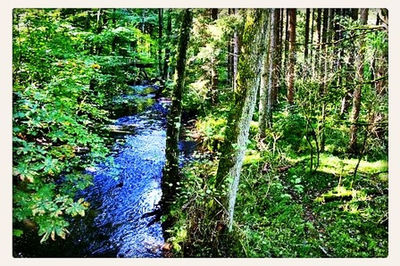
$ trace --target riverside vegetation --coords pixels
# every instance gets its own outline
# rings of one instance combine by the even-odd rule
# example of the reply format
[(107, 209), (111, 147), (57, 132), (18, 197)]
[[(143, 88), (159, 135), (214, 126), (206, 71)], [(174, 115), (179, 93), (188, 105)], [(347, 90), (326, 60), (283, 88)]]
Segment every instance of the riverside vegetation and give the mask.
[[(198, 257), (387, 257), (388, 250), (388, 11), (384, 9), (209, 9), (13, 9), (13, 222), (14, 256), (40, 256), (51, 251), (53, 256)], [(57, 248), (69, 242), (88, 252), (84, 254), (72, 248), (67, 255)]]

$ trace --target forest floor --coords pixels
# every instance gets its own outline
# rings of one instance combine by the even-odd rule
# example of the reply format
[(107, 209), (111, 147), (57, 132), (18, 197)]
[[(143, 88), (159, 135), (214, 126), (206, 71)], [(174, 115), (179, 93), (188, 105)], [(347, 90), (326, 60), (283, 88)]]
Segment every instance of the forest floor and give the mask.
[[(184, 175), (181, 193), (172, 213), (176, 216), (177, 222), (172, 230), (172, 237), (169, 241), (174, 248), (173, 256), (198, 257), (212, 257), (216, 256), (229, 257), (386, 257), (388, 253), (388, 166), (386, 160), (371, 161), (361, 160), (356, 176), (354, 172), (358, 159), (335, 156), (328, 152), (321, 154), (319, 167), (313, 172), (309, 171), (310, 157), (307, 153), (302, 154), (278, 152), (272, 156), (270, 151), (261, 152), (257, 149), (253, 138), (248, 147), (242, 172), (235, 212), (234, 230), (231, 234), (229, 243), (218, 240), (218, 229), (208, 231), (204, 228), (211, 227), (208, 223), (212, 220), (208, 211), (218, 195), (212, 184), (217, 167), (218, 159), (212, 157), (191, 163), (183, 169)], [(215, 143), (206, 138), (204, 132), (218, 128), (218, 121), (214, 123), (210, 122), (205, 126), (197, 121), (197, 127), (191, 127), (188, 135), (196, 138), (206, 150), (215, 148)], [(202, 240), (208, 233), (211, 240), (207, 243)], [(219, 138), (218, 134), (209, 132), (214, 140)]]

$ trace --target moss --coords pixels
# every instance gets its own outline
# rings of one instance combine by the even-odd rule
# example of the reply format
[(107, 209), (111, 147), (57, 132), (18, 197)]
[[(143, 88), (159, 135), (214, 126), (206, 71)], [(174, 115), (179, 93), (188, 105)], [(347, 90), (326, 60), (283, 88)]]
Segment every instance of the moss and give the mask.
[[(336, 156), (329, 154), (322, 154), (320, 158), (320, 166), (318, 170), (324, 172), (336, 175), (347, 175), (352, 173), (357, 165), (358, 159), (342, 159)], [(373, 162), (370, 162), (363, 160), (360, 163), (358, 171), (365, 174), (372, 174), (384, 172), (388, 171), (388, 165), (387, 161), (381, 160)]]
[(262, 161), (262, 158), (261, 158), (259, 153), (254, 153), (256, 154), (251, 154), (245, 155), (243, 162), (243, 165), (247, 165), (257, 163)]

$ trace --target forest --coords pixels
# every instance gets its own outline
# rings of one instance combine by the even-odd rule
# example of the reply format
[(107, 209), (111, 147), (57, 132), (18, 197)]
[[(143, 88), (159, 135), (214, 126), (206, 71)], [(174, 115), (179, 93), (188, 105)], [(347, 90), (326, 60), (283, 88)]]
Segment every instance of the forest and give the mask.
[(388, 257), (388, 10), (363, 8), (249, 9), (230, 8), (180, 9), (169, 8), (137, 9), (128, 8), (56, 9), (18, 9), (13, 9), (13, 177), (13, 257), (24, 257), (244, 257), (253, 258), (298, 257)]

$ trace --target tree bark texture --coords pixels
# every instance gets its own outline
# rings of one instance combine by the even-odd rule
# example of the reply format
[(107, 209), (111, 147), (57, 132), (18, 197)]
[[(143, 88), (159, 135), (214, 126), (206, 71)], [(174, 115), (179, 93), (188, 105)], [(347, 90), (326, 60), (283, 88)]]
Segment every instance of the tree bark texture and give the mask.
[[(218, 83), (218, 61), (215, 55), (212, 55), (211, 60), (211, 66), (212, 64), (211, 71), (211, 81), (210, 96), (211, 104), (214, 105), (217, 103), (217, 99)], [(217, 20), (218, 16), (218, 9), (214, 8), (211, 11), (212, 16), (211, 17), (212, 21), (213, 21)]]
[(268, 116), (268, 102), (270, 94), (270, 88), (268, 87), (270, 78), (270, 72), (269, 72), (271, 56), (270, 57), (272, 44), (271, 40), (274, 33), (273, 34), (272, 22), (275, 15), (274, 12), (274, 8), (270, 12), (270, 21), (269, 26), (267, 29), (267, 34), (270, 36), (267, 36), (268, 44), (266, 51), (263, 55), (262, 71), (260, 83), (259, 102), (259, 135), (262, 140), (266, 137), (266, 132)]
[(160, 8), (158, 10), (158, 63), (159, 73), (160, 75), (163, 73), (162, 68), (162, 42), (163, 24), (163, 10), (164, 9)]
[[(170, 52), (170, 48), (168, 44), (167, 44), (165, 48), (165, 54), (163, 70), (163, 80), (165, 81), (169, 79), (169, 70)], [(168, 9), (167, 22), (166, 35), (168, 39), (170, 38), (172, 29), (172, 22), (171, 13), (171, 9)]]
[(288, 9), (289, 11), (289, 57), (288, 74), (287, 99), (290, 105), (294, 103), (294, 83), (295, 71), (296, 49), (296, 9)]
[(305, 61), (306, 61), (308, 57), (309, 47), (308, 48), (309, 41), (309, 37), (310, 19), (310, 9), (308, 8), (306, 9), (305, 26), (305, 40), (304, 44), (305, 48), (304, 51), (304, 55)]
[[(236, 80), (237, 80), (238, 65), (239, 51), (239, 42), (238, 29), (235, 29), (233, 39), (233, 90), (235, 91), (237, 88)], [(234, 14), (236, 14), (238, 13), (238, 9), (236, 8), (233, 10)]]
[(182, 99), (185, 83), (185, 71), (187, 51), (192, 21), (193, 17), (191, 9), (185, 9), (180, 32), (176, 69), (177, 75), (176, 85), (173, 90), (172, 104), (171, 107), (169, 115), (168, 113), (167, 126), (166, 151), (166, 160), (163, 173), (162, 188), (163, 193), (162, 198), (162, 204), (163, 208), (168, 208), (169, 204), (176, 194), (177, 182), (179, 182), (179, 173), (178, 162), (179, 156), (178, 143), (181, 126), (182, 103)]
[[(356, 58), (356, 79), (360, 84), (356, 85), (353, 93), (353, 104), (350, 122), (351, 122), (350, 133), (350, 141), (349, 148), (351, 153), (357, 153), (357, 136), (358, 128), (357, 123), (359, 119), (360, 110), (361, 104), (361, 97), (364, 67), (364, 41), (363, 37), (360, 37), (360, 45), (358, 55)], [(368, 20), (368, 9), (360, 9), (360, 25), (366, 25)]]
[(239, 59), (237, 88), (235, 91), (235, 103), (228, 120), (226, 140), (224, 144), (217, 172), (217, 181), (216, 185), (219, 186), (228, 176), (230, 179), (228, 205), (228, 229), (232, 229), (234, 209), (240, 174), (247, 143), (250, 125), (256, 102), (256, 96), (260, 83), (262, 67), (262, 62), (265, 46), (265, 42), (267, 19), (267, 11), (262, 9), (247, 9), (243, 11), (245, 14), (245, 22), (242, 46), (242, 52)]

